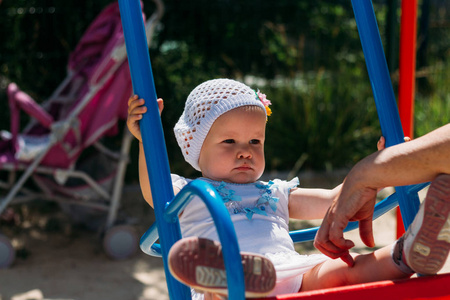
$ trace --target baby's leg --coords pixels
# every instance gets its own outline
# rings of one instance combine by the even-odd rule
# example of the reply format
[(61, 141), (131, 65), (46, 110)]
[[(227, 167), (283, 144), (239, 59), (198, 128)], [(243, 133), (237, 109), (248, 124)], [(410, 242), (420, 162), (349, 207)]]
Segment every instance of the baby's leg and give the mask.
[(398, 279), (409, 278), (413, 273), (403, 273), (394, 263), (391, 256), (392, 245), (379, 249), (372, 253), (361, 255), (353, 254), (355, 262), (354, 266), (350, 267), (340, 259), (326, 261), (318, 265), (306, 273), (303, 277), (301, 291), (307, 291), (311, 290), (341, 286), (391, 279)]

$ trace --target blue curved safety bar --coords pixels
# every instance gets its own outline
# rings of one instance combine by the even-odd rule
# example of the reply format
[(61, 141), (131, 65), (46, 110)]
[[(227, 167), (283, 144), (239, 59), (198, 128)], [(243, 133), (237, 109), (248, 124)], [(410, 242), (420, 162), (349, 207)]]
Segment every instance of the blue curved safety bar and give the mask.
[[(141, 249), (146, 254), (157, 257), (161, 257), (161, 250), (160, 245), (155, 242), (159, 239), (155, 223), (145, 232), (140, 241)], [(398, 205), (398, 200), (397, 193), (394, 193), (376, 204), (373, 218), (374, 220), (380, 217)], [(314, 240), (314, 239), (319, 227), (314, 227), (312, 228), (290, 231), (290, 235), (294, 243), (310, 241)], [(423, 183), (420, 184), (408, 186), (407, 195), (412, 195), (416, 194), (430, 183)], [(358, 228), (358, 222), (350, 222), (344, 231), (347, 232)]]
[[(193, 197), (197, 196), (204, 202), (212, 217), (218, 233), (221, 244), (224, 245), (222, 250), (226, 268), (229, 299), (245, 299), (245, 290), (243, 269), (240, 256), (240, 252), (234, 227), (227, 209), (223, 204), (223, 200), (216, 190), (209, 184), (200, 180), (194, 180), (184, 187), (167, 206), (164, 217), (168, 222), (178, 222), (178, 215)], [(145, 253), (154, 256), (162, 256), (160, 245), (155, 243), (159, 237), (156, 228), (156, 224), (153, 224), (142, 237), (140, 242), (141, 250)]]
[[(140, 244), (141, 246), (141, 250), (145, 253), (152, 256), (161, 257), (161, 252), (159, 244), (155, 243), (159, 238), (156, 230), (156, 224), (153, 224), (141, 238)], [(397, 194), (393, 194), (376, 204), (374, 214), (374, 220), (397, 206), (398, 202), (396, 195)], [(312, 227), (314, 228), (303, 229), (294, 231), (290, 231), (290, 235), (292, 239), (295, 243), (300, 242), (310, 241), (314, 239), (319, 227)], [(345, 228), (345, 232), (353, 230), (358, 227), (358, 222), (352, 222)]]
[(220, 241), (223, 246), (222, 251), (223, 258), (225, 262), (225, 266), (227, 275), (228, 293), (229, 299), (245, 299), (245, 293), (244, 276), (239, 247), (237, 242), (237, 238), (231, 218), (223, 202), (222, 198), (214, 187), (207, 183), (200, 180), (194, 180), (185, 186), (176, 196), (173, 201), (169, 203), (164, 214), (164, 218), (172, 222), (178, 222), (178, 216), (180, 212), (195, 195), (203, 201), (210, 213), (216, 227)]
[(155, 222), (142, 236), (140, 240), (140, 247), (143, 252), (149, 255), (157, 257), (162, 257), (161, 246), (155, 242), (159, 239), (159, 236), (157, 230), (157, 223)]

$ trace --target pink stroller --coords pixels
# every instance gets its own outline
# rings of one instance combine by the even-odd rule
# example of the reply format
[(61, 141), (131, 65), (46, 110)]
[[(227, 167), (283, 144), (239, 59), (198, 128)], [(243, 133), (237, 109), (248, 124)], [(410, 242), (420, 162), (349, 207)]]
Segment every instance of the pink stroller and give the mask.
[[(107, 212), (106, 223), (102, 227), (104, 234), (103, 243), (104, 249), (109, 256), (115, 259), (126, 258), (134, 253), (138, 245), (137, 235), (130, 226), (114, 226), (117, 216), (132, 136), (125, 128), (120, 151), (112, 150), (101, 143), (101, 138), (108, 136), (116, 136), (119, 132), (118, 121), (127, 117), (127, 100), (132, 92), (132, 88), (118, 3), (115, 2), (107, 6), (91, 24), (70, 56), (68, 64), (68, 75), (48, 100), (40, 106), (14, 83), (10, 83), (7, 90), (11, 116), (11, 132), (1, 131), (0, 144), (0, 171), (8, 173), (6, 181), (0, 181), (0, 188), (4, 190), (6, 195), (0, 197), (0, 214), (4, 212), (8, 205), (34, 200), (47, 200), (59, 202), (63, 210), (71, 212), (80, 207)], [(12, 265), (15, 258), (15, 252), (9, 239), (0, 233), (0, 269)], [(156, 0), (157, 10), (146, 22), (147, 42), (150, 43), (155, 26), (162, 16), (163, 6)], [(19, 133), (20, 108), (33, 118), (24, 130)], [(80, 155), (89, 147), (88, 158), (80, 163)], [(33, 189), (25, 186), (30, 178), (33, 182)]]

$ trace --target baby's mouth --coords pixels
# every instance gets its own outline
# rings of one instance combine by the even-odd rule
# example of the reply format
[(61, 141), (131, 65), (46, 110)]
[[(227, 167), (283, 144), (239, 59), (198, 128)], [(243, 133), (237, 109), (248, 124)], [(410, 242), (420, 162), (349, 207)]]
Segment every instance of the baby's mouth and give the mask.
[(249, 170), (252, 170), (252, 167), (250, 165), (244, 164), (246, 165), (241, 165), (241, 166), (234, 168), (241, 171)]

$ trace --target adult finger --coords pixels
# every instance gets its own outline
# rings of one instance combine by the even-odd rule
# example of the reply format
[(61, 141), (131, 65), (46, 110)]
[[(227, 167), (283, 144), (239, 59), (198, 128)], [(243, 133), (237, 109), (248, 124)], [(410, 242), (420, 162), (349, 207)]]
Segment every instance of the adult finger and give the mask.
[(373, 229), (372, 216), (370, 219), (366, 219), (359, 221), (359, 229), (360, 237), (364, 244), (368, 246), (369, 247), (374, 247), (375, 245), (373, 234)]
[(338, 258), (342, 259), (349, 267), (353, 267), (354, 263), (353, 257), (350, 255), (349, 250), (355, 246), (353, 242), (349, 240), (344, 239), (343, 234), (343, 228), (337, 231), (333, 231), (333, 223), (329, 227), (328, 237), (330, 233), (335, 232), (337, 236), (333, 237), (334, 241), (330, 239), (324, 243), (318, 244), (318, 249), (323, 253), (333, 259)]
[(344, 255), (346, 251), (338, 248), (333, 245), (330, 241), (328, 241), (324, 243), (317, 243), (315, 240), (314, 244), (315, 248), (321, 252), (325, 255), (333, 259), (339, 258), (340, 257)]
[(336, 245), (333, 241), (331, 241), (329, 237), (329, 233), (321, 227), (317, 233), (316, 238), (315, 236), (314, 246), (319, 250), (328, 256), (335, 258), (339, 257), (341, 254), (347, 250), (347, 248), (340, 247)]
[(333, 246), (328, 245), (328, 249), (323, 247), (321, 246), (323, 245), (315, 244), (314, 244), (318, 250), (322, 252), (325, 255), (333, 259), (337, 259), (339, 258), (343, 260), (349, 267), (352, 267), (354, 265), (354, 261), (348, 250), (344, 250), (339, 252), (332, 252), (327, 250)]
[(353, 258), (347, 250), (347, 253), (346, 253), (339, 258), (346, 263), (349, 267), (353, 267), (354, 263), (354, 259)]
[(333, 258), (337, 258), (346, 253), (348, 253), (348, 249), (352, 248), (354, 246), (353, 242), (344, 239), (341, 230), (341, 235), (340, 239), (336, 242), (330, 238), (330, 233), (332, 232), (332, 228), (333, 224), (330, 224), (327, 217), (325, 217), (324, 221), (318, 231), (315, 238), (314, 245), (315, 247), (326, 255)]
[(328, 238), (332, 244), (343, 251), (345, 251), (353, 247), (354, 247), (354, 243), (351, 241), (344, 238), (344, 229), (347, 227), (349, 219), (346, 216), (339, 213), (334, 213), (332, 216), (331, 214), (327, 223), (329, 223), (328, 228)]

